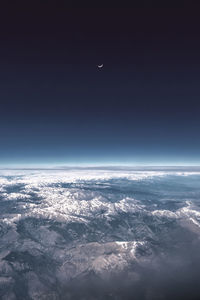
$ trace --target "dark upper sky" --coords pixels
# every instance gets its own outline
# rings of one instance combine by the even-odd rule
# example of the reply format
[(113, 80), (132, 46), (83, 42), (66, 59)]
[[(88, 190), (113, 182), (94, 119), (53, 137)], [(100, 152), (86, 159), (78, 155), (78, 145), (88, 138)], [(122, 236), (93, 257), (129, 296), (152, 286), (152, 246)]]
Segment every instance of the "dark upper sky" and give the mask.
[[(0, 30), (0, 164), (22, 164), (41, 163), (45, 164), (84, 163), (180, 164), (200, 164), (200, 141), (199, 137), (200, 115), (200, 22), (198, 11), (192, 11), (187, 7), (172, 8), (168, 7), (155, 7), (150, 4), (131, 8), (112, 7), (96, 8), (55, 6), (55, 2), (43, 1), (39, 4), (28, 1), (27, 6), (11, 5), (1, 9)], [(100, 70), (96, 66), (104, 62), (104, 67)]]

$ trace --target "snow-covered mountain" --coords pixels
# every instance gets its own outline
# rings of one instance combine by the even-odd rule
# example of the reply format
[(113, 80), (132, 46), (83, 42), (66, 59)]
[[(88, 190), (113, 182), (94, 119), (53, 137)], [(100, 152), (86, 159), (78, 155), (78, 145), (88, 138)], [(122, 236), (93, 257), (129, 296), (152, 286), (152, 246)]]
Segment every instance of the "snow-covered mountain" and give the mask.
[(0, 180), (0, 299), (7, 299), (167, 299), (172, 296), (165, 286), (171, 285), (171, 293), (175, 289), (178, 297), (184, 298), (187, 294), (184, 287), (179, 289), (180, 282), (190, 282), (190, 287), (194, 285), (186, 274), (193, 273), (195, 281), (200, 274), (198, 254), (200, 247), (200, 175), (197, 171), (173, 170), (155, 170), (107, 169), (41, 170), (11, 170), (1, 171)]

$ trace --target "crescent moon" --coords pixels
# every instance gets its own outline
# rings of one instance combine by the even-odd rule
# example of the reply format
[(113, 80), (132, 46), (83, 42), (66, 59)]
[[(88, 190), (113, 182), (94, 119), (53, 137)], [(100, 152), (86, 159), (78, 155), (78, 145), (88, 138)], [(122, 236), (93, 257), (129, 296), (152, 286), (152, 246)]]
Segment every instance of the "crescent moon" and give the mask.
[(102, 64), (97, 66), (99, 67), (97, 68), (101, 68), (105, 65)]

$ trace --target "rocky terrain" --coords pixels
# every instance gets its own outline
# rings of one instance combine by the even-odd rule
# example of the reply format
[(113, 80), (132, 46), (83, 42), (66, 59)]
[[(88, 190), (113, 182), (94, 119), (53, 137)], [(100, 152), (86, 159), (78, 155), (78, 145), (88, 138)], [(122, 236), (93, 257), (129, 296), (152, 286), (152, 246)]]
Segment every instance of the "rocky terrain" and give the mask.
[(200, 175), (197, 171), (151, 170), (139, 171), (115, 169), (84, 170), (13, 170), (1, 171), (0, 180), (0, 299), (115, 299), (198, 299), (199, 289), (197, 283), (199, 279), (200, 271), (199, 265), (200, 261)]

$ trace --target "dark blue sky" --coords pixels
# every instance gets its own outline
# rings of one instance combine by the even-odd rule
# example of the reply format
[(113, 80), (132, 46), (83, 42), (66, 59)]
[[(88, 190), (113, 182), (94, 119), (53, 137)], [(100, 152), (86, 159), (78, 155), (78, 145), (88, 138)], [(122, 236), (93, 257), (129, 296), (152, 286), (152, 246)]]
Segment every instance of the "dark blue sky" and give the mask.
[[(198, 15), (187, 8), (154, 7), (149, 4), (142, 7), (128, 8), (115, 7), (111, 8), (57, 7), (52, 3), (35, 4), (30, 1), (26, 7), (10, 6), (2, 10), (2, 16), (0, 20), (0, 99), (1, 103), (0, 114), (0, 165), (43, 164), (78, 164), (83, 163), (130, 164), (200, 164), (200, 141), (199, 137), (200, 117), (200, 87), (199, 83), (200, 73), (200, 23)], [(99, 70), (96, 65), (104, 62), (104, 68)]]

